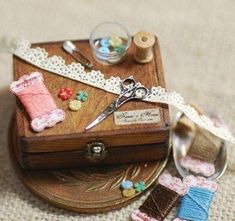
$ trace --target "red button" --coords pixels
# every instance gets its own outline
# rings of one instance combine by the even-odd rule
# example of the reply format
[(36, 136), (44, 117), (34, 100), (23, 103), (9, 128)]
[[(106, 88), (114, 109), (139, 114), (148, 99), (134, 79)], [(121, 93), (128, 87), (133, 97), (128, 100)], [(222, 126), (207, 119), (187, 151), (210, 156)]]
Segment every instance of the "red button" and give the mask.
[(70, 88), (66, 87), (65, 88), (61, 88), (58, 94), (58, 97), (62, 99), (63, 100), (67, 100), (72, 96), (73, 92)]

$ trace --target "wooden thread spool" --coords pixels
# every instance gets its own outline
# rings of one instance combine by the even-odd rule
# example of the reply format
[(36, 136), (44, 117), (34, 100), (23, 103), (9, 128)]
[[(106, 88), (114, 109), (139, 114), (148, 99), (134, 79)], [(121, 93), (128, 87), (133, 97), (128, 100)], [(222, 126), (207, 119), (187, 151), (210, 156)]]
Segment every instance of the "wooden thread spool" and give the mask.
[(198, 159), (205, 161), (209, 163), (214, 163), (220, 150), (222, 144), (222, 140), (208, 131), (204, 130), (206, 129), (197, 128), (196, 130), (196, 134), (192, 144), (187, 154), (192, 157)]
[[(197, 127), (195, 127), (195, 136), (191, 146), (187, 154), (192, 157), (198, 159), (202, 160), (209, 163), (214, 163), (220, 150), (222, 144), (222, 140), (208, 131), (204, 129)], [(204, 110), (195, 104), (194, 103), (190, 103), (191, 106), (197, 111), (199, 115), (203, 115), (204, 114)]]
[(146, 63), (150, 62), (153, 58), (153, 54), (152, 47), (154, 45), (155, 41), (155, 36), (152, 34), (147, 32), (141, 31), (137, 33), (136, 33), (134, 37), (134, 44), (136, 45), (136, 49), (134, 55), (134, 59), (139, 63)]

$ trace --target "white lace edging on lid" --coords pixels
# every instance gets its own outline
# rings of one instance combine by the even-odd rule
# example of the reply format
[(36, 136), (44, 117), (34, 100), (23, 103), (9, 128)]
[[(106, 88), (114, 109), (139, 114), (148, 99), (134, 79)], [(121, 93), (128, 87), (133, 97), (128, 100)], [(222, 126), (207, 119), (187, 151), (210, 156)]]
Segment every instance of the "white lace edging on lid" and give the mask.
[[(112, 77), (108, 79), (105, 79), (104, 75), (101, 71), (97, 71), (93, 70), (89, 72), (86, 72), (84, 67), (79, 63), (73, 63), (66, 65), (62, 57), (54, 55), (55, 56), (48, 57), (48, 54), (45, 49), (39, 47), (31, 48), (31, 43), (28, 41), (23, 39), (16, 42), (15, 47), (12, 49), (12, 53), (17, 56), (31, 64), (32, 64), (42, 69), (56, 74), (64, 77), (84, 83), (98, 88), (114, 94), (120, 94), (120, 84), (122, 80), (118, 77)], [(211, 119), (204, 115), (200, 115), (192, 106), (186, 103), (181, 95), (175, 92), (167, 92), (165, 88), (159, 87), (152, 87), (150, 95), (144, 101), (162, 103), (171, 105), (182, 111), (185, 115), (198, 125), (208, 130), (212, 133), (221, 138), (235, 144), (235, 138), (226, 128), (215, 126), (214, 122)]]

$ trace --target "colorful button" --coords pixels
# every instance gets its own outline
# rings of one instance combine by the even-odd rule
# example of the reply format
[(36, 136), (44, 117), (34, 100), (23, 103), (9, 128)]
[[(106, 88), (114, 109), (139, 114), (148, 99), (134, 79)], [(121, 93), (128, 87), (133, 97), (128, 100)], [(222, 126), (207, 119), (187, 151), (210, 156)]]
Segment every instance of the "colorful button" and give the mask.
[(135, 189), (134, 188), (130, 188), (128, 189), (124, 189), (122, 192), (122, 194), (123, 196), (128, 198), (134, 196), (135, 194)]
[(81, 101), (75, 100), (73, 100), (69, 102), (68, 106), (70, 110), (75, 111), (79, 111), (77, 110), (81, 109), (82, 105)]
[(115, 48), (120, 46), (121, 44), (122, 46), (122, 39), (120, 37), (116, 36), (112, 36), (112, 38), (111, 36), (109, 42), (111, 46)]
[(76, 97), (77, 100), (80, 101), (84, 102), (85, 101), (88, 99), (88, 93), (84, 91), (78, 91)]
[(105, 47), (103, 46), (98, 49), (101, 53), (105, 53), (106, 54), (110, 53), (110, 51), (108, 47)]
[(141, 181), (142, 182), (136, 183), (135, 182), (134, 187), (136, 191), (137, 192), (143, 192), (141, 191), (145, 190), (146, 186), (145, 187), (145, 182)]
[(114, 49), (115, 52), (122, 53), (125, 51), (126, 47), (123, 45), (121, 45), (115, 48)]
[(109, 39), (110, 38), (102, 38), (100, 41), (100, 45), (107, 48), (110, 46)]
[(73, 92), (70, 88), (66, 87), (65, 88), (61, 88), (58, 94), (58, 97), (62, 99), (63, 100), (67, 100), (72, 96)]
[(133, 187), (133, 184), (130, 180), (126, 180), (121, 183), (121, 187), (124, 189), (129, 189)]

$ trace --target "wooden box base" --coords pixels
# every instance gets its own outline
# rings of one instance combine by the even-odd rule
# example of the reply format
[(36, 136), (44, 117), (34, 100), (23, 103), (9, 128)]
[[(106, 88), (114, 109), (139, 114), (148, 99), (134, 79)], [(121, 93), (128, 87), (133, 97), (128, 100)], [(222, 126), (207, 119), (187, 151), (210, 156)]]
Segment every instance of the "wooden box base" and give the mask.
[[(98, 167), (88, 167), (72, 169), (48, 170), (25, 170), (21, 168), (16, 157), (19, 156), (19, 149), (17, 141), (16, 129), (16, 125), (12, 124), (9, 132), (10, 136), (10, 141), (14, 141), (10, 145), (10, 153), (16, 172), (21, 180), (30, 191), (47, 202), (57, 207), (75, 212), (91, 214), (110, 211), (127, 205), (137, 199), (152, 186), (166, 165), (168, 157), (161, 161), (142, 163), (136, 163), (121, 165), (113, 165)], [(129, 198), (123, 197), (120, 189), (120, 185), (123, 180), (131, 180), (134, 182), (144, 181), (146, 183), (146, 187), (145, 191), (136, 194)]]

